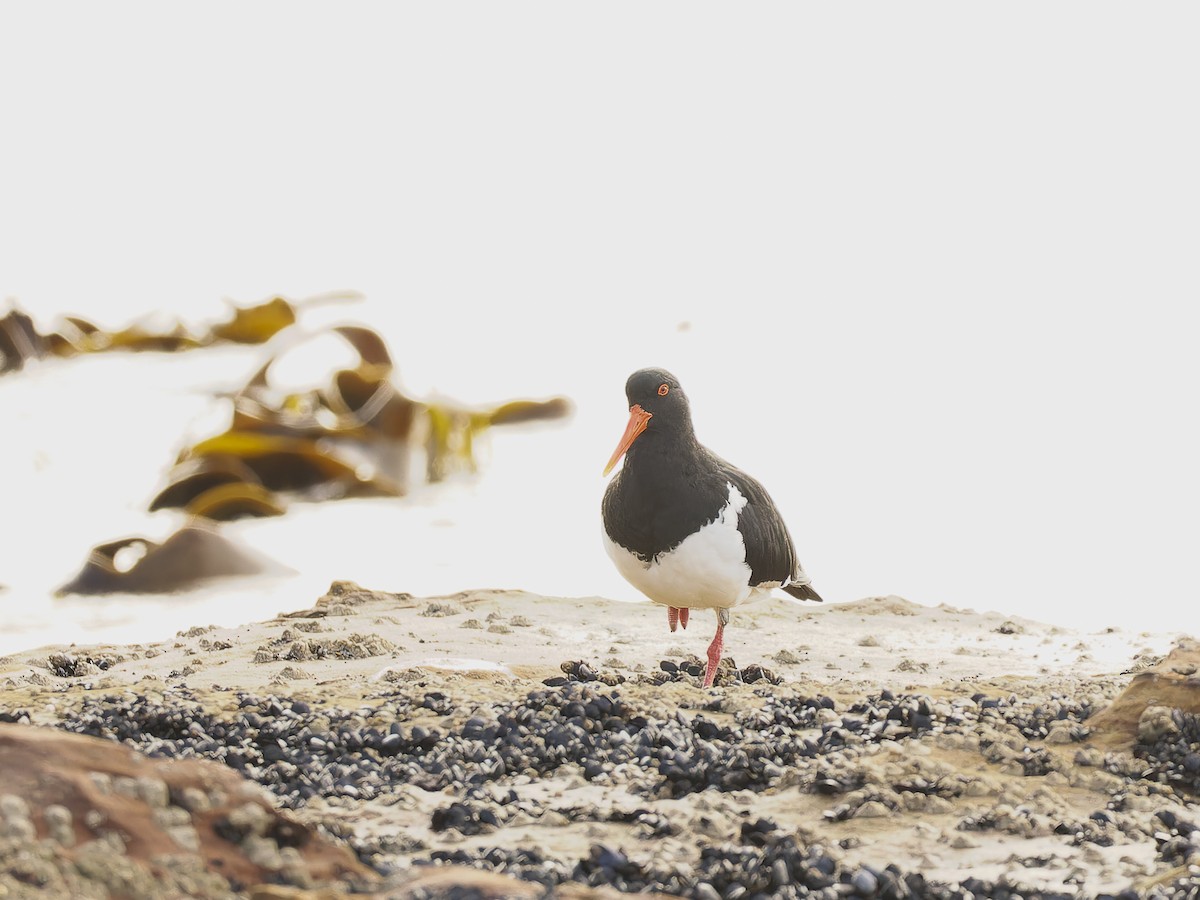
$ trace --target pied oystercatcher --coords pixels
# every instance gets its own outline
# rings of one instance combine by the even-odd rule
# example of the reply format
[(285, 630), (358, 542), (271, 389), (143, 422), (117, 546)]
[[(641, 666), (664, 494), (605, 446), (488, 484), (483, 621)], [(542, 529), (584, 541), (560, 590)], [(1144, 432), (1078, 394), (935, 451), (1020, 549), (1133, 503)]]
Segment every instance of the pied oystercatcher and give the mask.
[(758, 481), (705, 448), (695, 437), (688, 399), (674, 376), (662, 369), (646, 368), (632, 374), (625, 385), (631, 415), (622, 438), (603, 472), (606, 476), (624, 455), (624, 466), (606, 489), (602, 505), (606, 549), (624, 578), (657, 603), (667, 606), (670, 629), (687, 626), (690, 609), (707, 608), (717, 611), (717, 630), (708, 650), (704, 687), (711, 686), (722, 654), (724, 626), (729, 623), (729, 609), (776, 586), (798, 599), (822, 601), (797, 559), (791, 536), (769, 495)]

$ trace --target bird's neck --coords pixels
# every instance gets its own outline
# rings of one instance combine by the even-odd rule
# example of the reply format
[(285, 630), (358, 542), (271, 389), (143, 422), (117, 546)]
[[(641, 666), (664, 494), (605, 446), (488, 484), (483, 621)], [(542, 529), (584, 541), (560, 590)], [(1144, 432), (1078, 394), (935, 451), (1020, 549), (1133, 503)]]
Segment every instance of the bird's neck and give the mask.
[(681, 477), (694, 468), (704, 452), (690, 427), (665, 433), (645, 433), (637, 439), (627, 452), (626, 466), (636, 478), (661, 483)]

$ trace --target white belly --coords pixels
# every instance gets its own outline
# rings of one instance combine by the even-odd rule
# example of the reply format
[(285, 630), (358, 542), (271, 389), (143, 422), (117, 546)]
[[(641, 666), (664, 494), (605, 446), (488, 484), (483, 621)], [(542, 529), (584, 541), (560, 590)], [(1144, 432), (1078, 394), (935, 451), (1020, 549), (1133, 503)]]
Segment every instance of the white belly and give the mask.
[(730, 500), (716, 520), (685, 539), (674, 549), (646, 562), (604, 534), (605, 548), (623, 577), (653, 601), (673, 607), (731, 609), (759, 591), (749, 585), (751, 570), (746, 562), (744, 542), (737, 528), (738, 513), (746, 504), (745, 498), (730, 484)]

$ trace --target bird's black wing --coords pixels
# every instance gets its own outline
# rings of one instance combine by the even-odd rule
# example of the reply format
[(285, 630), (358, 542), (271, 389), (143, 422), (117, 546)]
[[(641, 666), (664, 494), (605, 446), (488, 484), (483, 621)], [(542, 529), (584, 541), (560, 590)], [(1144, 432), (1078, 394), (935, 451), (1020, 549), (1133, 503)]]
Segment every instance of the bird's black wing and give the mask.
[(822, 600), (811, 587), (798, 561), (791, 536), (771, 497), (757, 480), (733, 466), (718, 458), (722, 474), (748, 501), (739, 514), (738, 527), (746, 547), (747, 563), (751, 569), (751, 585), (767, 582), (791, 583), (784, 590), (799, 599)]

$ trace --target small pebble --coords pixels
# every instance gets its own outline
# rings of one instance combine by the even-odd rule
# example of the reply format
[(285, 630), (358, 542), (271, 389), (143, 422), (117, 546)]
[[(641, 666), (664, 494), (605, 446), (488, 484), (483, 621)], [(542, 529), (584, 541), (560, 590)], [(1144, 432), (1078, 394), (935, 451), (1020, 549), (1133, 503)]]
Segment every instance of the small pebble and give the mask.
[(56, 804), (51, 804), (46, 807), (43, 814), (47, 829), (51, 838), (64, 847), (71, 847), (75, 845), (76, 839), (73, 824), (73, 818), (70, 810), (64, 806)]
[(0, 817), (7, 819), (28, 819), (30, 815), (30, 808), (23, 797), (13, 794), (1, 794), (0, 799)]
[(873, 897), (878, 890), (879, 885), (877, 877), (871, 872), (865, 869), (859, 869), (854, 874), (852, 878), (851, 883), (856, 892), (861, 896), (868, 897)]

